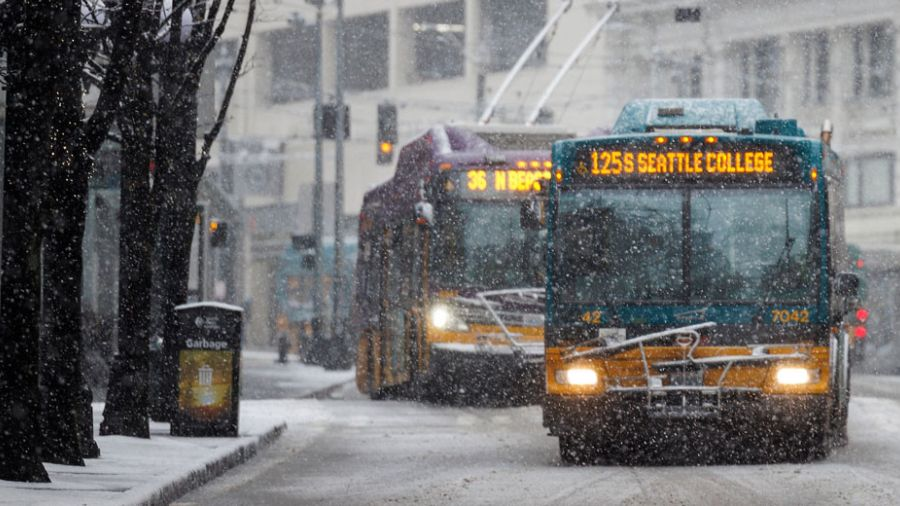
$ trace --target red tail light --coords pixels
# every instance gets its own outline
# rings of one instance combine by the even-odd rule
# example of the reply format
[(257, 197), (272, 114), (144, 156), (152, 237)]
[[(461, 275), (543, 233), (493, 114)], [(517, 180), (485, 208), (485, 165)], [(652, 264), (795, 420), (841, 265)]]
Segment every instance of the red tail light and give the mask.
[(867, 330), (865, 326), (857, 326), (854, 331), (854, 334), (856, 338), (861, 339), (865, 338), (867, 335)]
[(869, 312), (868, 310), (863, 308), (859, 308), (856, 312), (856, 317), (859, 322), (866, 322), (869, 316)]

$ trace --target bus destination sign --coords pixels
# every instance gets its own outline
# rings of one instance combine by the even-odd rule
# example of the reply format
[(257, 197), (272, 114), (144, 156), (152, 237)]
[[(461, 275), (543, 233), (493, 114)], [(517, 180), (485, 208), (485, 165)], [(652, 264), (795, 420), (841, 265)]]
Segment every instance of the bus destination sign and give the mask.
[(481, 168), (471, 168), (462, 172), (463, 177), (459, 184), (463, 192), (473, 197), (486, 197), (490, 198), (540, 192), (545, 182), (551, 179), (553, 173), (548, 169)]
[(576, 162), (575, 170), (578, 175), (584, 177), (589, 175), (604, 178), (614, 178), (633, 175), (640, 177), (648, 177), (659, 176), (669, 178), (683, 177), (747, 176), (771, 174), (777, 171), (779, 164), (778, 153), (770, 150), (722, 150), (700, 151), (665, 151), (602, 149), (594, 149), (589, 151)]

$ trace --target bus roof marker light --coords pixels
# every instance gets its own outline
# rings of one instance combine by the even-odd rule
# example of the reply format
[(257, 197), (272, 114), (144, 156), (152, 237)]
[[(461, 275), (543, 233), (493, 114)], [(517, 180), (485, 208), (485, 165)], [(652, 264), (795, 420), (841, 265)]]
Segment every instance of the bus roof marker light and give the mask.
[(524, 160), (518, 160), (516, 163), (516, 167), (521, 169), (525, 169), (528, 166), (526, 161)]
[(668, 140), (667, 138), (662, 136), (659, 136), (655, 138), (656, 145), (657, 144), (663, 145), (661, 144), (666, 144)]
[(552, 161), (548, 160), (544, 160), (546, 161), (543, 161), (543, 166), (545, 169), (549, 169), (552, 168)]
[(530, 162), (530, 166), (532, 169), (536, 169), (540, 168), (540, 161), (538, 160), (531, 160)]
[(706, 138), (705, 136), (704, 142), (708, 144), (713, 144), (717, 143), (718, 140), (717, 137), (713, 136), (707, 136)]
[(444, 170), (448, 170), (452, 168), (452, 163), (448, 162), (444, 162), (439, 164), (439, 170), (444, 171)]
[(692, 137), (688, 136), (681, 136), (680, 139), (679, 139), (682, 144), (688, 144), (692, 142), (693, 141)]

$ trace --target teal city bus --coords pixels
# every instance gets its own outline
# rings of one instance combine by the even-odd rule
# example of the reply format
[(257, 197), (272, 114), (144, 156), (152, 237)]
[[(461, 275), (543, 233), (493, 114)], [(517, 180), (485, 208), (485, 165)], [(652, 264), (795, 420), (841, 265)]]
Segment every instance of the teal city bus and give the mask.
[(855, 304), (859, 278), (845, 270), (848, 259), (843, 227), (843, 193), (841, 164), (828, 145), (831, 133), (824, 128), (822, 140), (806, 138), (794, 120), (770, 118), (757, 100), (672, 100), (637, 100), (626, 105), (610, 136), (560, 141), (553, 145), (554, 176), (548, 203), (547, 313), (545, 326), (547, 395), (543, 406), (545, 426), (557, 437), (563, 462), (589, 462), (624, 435), (673, 425), (682, 420), (766, 435), (792, 459), (805, 460), (822, 457), (834, 446), (846, 442), (849, 383), (847, 319)]

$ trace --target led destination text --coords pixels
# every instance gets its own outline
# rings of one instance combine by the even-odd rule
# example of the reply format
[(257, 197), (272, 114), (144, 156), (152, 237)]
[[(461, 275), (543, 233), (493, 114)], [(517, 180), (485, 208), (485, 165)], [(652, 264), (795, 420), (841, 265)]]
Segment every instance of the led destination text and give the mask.
[(551, 172), (547, 170), (517, 170), (509, 169), (489, 170), (475, 169), (466, 172), (466, 186), (469, 191), (476, 192), (486, 192), (490, 191), (498, 193), (512, 192), (510, 193), (540, 191), (542, 181), (551, 179)]
[(665, 152), (655, 152), (608, 150), (598, 151), (590, 151), (590, 158), (586, 163), (581, 161), (576, 168), (579, 174), (585, 175), (589, 172), (593, 175), (602, 177), (626, 174), (674, 174), (678, 175), (701, 174), (763, 174), (775, 172), (775, 154), (771, 151), (739, 151), (679, 152), (675, 151)]

